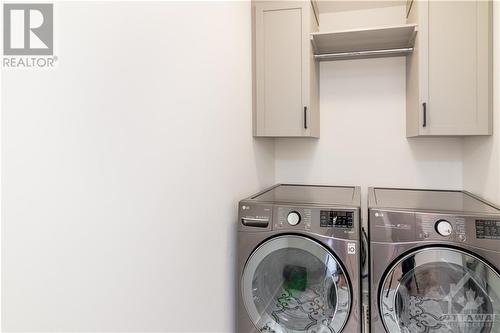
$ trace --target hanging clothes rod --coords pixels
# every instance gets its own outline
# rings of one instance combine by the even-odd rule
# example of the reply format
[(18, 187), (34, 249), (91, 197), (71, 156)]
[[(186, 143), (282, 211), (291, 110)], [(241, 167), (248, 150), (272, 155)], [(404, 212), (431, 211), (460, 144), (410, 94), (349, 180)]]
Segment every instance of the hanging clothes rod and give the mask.
[(385, 49), (381, 50), (357, 51), (347, 52), (343, 52), (324, 54), (320, 54), (314, 55), (315, 59), (320, 60), (337, 60), (353, 58), (385, 57), (406, 55), (412, 52), (414, 48), (410, 47), (408, 48)]

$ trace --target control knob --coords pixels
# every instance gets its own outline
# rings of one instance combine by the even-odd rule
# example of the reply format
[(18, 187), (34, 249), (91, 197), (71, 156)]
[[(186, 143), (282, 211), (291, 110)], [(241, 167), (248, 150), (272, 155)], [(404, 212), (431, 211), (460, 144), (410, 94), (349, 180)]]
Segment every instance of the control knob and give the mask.
[(450, 222), (446, 220), (438, 220), (436, 223), (435, 228), (438, 234), (444, 237), (447, 237), (451, 235), (453, 231), (453, 228)]
[(288, 215), (287, 218), (287, 223), (288, 221), (289, 225), (294, 226), (300, 223), (301, 219), (301, 217), (299, 213), (295, 211), (291, 211)]

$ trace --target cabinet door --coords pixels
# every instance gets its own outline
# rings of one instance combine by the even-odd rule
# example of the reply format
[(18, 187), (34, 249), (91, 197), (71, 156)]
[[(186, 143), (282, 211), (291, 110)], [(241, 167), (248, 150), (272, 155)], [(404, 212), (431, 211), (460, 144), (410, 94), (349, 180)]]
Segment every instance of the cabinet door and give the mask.
[(305, 69), (304, 64), (304, 37), (308, 30), (304, 22), (304, 5), (300, 2), (272, 2), (268, 3), (258, 3), (255, 7), (255, 35), (256, 105), (256, 136), (306, 136), (308, 132), (306, 121), (306, 95), (303, 77)]
[(491, 2), (485, 1), (420, 1), (413, 4), (408, 20), (419, 23), (419, 30), (414, 52), (407, 60), (407, 136), (426, 135), (491, 135), (492, 98), (491, 53), (492, 42), (491, 25)]
[(429, 126), (429, 134), (445, 135), (488, 134), (484, 131), (485, 123), (485, 108), (480, 109), (478, 103), (480, 65), (485, 59), (479, 59), (478, 49), (478, 43), (482, 37), (480, 33), (480, 19), (487, 21), (488, 17), (479, 17), (480, 1), (454, 1), (450, 2), (442, 1), (431, 2), (429, 4), (429, 66), (428, 70), (429, 82), (429, 98), (427, 108), (427, 119)]

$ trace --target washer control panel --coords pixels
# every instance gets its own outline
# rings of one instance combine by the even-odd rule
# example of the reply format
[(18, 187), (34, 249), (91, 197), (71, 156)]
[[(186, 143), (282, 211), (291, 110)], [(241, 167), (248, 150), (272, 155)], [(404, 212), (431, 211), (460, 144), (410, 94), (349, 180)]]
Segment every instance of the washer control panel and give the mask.
[(476, 238), (481, 239), (487, 239), (500, 240), (500, 220), (493, 220), (477, 219), (475, 220), (476, 234)]
[(330, 227), (345, 228), (349, 229), (353, 228), (353, 217), (354, 213), (351, 211), (342, 211), (324, 210), (320, 210), (320, 227)]
[(275, 228), (279, 228), (279, 229), (292, 227), (301, 230), (310, 230), (312, 223), (312, 210), (307, 208), (292, 207), (288, 207), (280, 206), (277, 210), (277, 218), (275, 222)]
[(359, 212), (354, 209), (349, 209), (321, 207), (316, 207), (279, 205), (274, 207), (274, 214), (272, 228), (274, 230), (281, 230), (284, 232), (309, 232), (327, 236), (350, 240), (355, 239), (359, 239)]

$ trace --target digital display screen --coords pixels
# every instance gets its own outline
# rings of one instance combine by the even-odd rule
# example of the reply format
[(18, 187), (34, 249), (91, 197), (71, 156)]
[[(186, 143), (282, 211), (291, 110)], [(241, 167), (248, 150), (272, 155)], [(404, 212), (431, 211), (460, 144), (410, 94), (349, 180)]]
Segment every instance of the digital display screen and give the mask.
[(320, 226), (323, 227), (353, 228), (353, 217), (354, 213), (347, 211), (329, 211), (321, 210), (320, 213)]
[(494, 220), (476, 220), (476, 238), (481, 239), (496, 239), (500, 240), (500, 221)]

